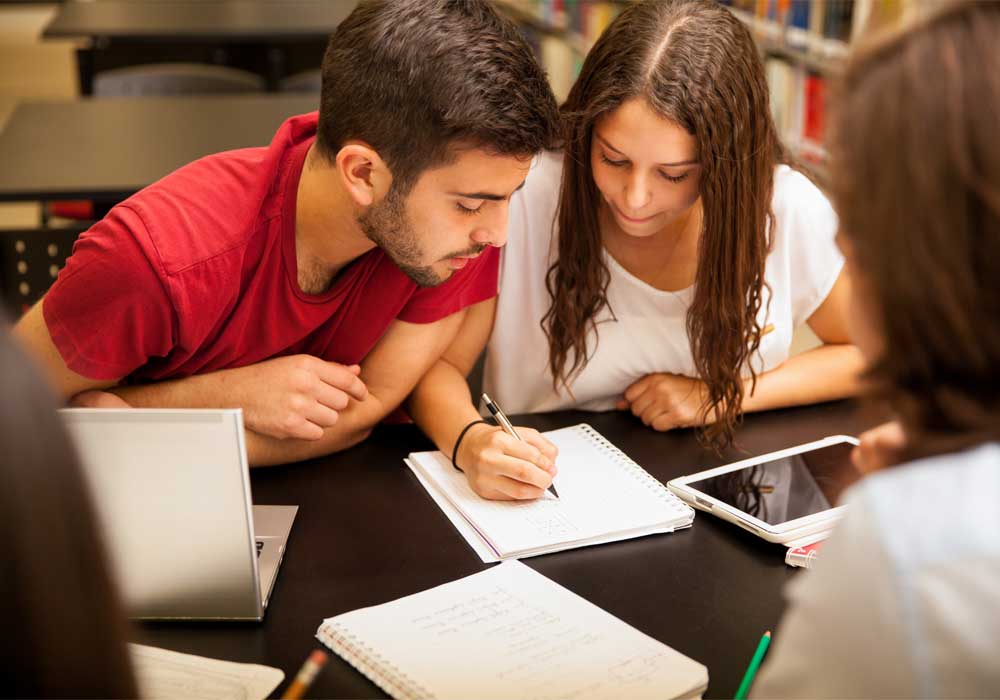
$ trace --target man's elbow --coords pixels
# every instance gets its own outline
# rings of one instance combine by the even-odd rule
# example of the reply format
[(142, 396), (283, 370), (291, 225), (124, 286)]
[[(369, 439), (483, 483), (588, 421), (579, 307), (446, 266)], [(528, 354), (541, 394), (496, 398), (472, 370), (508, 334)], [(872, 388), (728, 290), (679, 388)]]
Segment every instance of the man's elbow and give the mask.
[(332, 439), (325, 438), (314, 441), (291, 438), (280, 440), (259, 435), (246, 429), (248, 460), (251, 467), (273, 466), (321, 458), (350, 448), (362, 442), (369, 437), (375, 426), (368, 426), (341, 431)]
[(336, 452), (351, 448), (367, 439), (373, 432), (375, 426), (361, 426), (352, 430), (343, 436), (340, 446), (331, 452)]

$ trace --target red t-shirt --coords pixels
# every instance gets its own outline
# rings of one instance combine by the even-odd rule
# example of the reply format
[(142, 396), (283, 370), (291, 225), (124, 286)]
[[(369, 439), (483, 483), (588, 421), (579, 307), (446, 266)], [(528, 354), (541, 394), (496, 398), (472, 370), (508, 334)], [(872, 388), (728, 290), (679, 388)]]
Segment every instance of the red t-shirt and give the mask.
[(430, 323), (497, 294), (498, 250), (491, 247), (437, 288), (419, 288), (377, 247), (343, 269), (329, 290), (319, 295), (306, 294), (298, 287), (294, 236), (297, 187), (307, 150), (315, 138), (317, 114), (292, 117), (281, 126), (269, 147), (237, 150), (206, 157), (180, 169), (123, 202), (79, 238), (63, 271), (44, 299), (43, 314), (52, 339), (70, 370), (94, 380), (159, 380), (248, 365), (278, 356), (303, 353), (345, 364), (360, 363), (395, 318), (414, 323)]

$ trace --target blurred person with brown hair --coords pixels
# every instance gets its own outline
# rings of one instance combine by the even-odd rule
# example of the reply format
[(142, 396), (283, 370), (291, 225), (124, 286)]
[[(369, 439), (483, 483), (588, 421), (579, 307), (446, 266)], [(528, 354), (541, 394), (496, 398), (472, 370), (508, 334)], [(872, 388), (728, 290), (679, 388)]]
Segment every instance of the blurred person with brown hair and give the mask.
[[(510, 414), (568, 409), (629, 411), (653, 430), (698, 426), (706, 441), (720, 448), (730, 443), (742, 413), (841, 398), (855, 393), (861, 357), (848, 343), (845, 311), (848, 282), (835, 244), (836, 218), (825, 196), (806, 176), (789, 166), (773, 123), (763, 65), (750, 32), (728, 9), (708, 0), (655, 0), (630, 4), (604, 32), (588, 55), (563, 109), (565, 127), (563, 151), (541, 154), (512, 204), (509, 243), (503, 254), (499, 298), (469, 313), (460, 335), (437, 368), (426, 376), (410, 400), (411, 413), (444, 453), (451, 454), (464, 427), (479, 417), (462, 379), (488, 341), (484, 389)], [(492, 498), (537, 498), (555, 475), (554, 448), (532, 430), (519, 428), (524, 444), (489, 426), (475, 425), (463, 436), (455, 460), (479, 495)], [(808, 323), (824, 345), (790, 358), (793, 332)]]
[(137, 691), (125, 644), (125, 622), (77, 455), (57, 414), (55, 399), (40, 376), (5, 330), (0, 335), (0, 437), (4, 455), (0, 463), (0, 536), (6, 547), (0, 563), (0, 617), (5, 625), (0, 640), (0, 696), (24, 698), (110, 698), (135, 697)]
[(872, 40), (850, 59), (835, 106), (832, 141), (834, 201), (842, 222), (839, 239), (854, 286), (851, 302), (851, 333), (866, 360), (872, 396), (890, 406), (899, 420), (873, 432), (858, 455), (872, 473), (845, 497), (848, 513), (824, 547), (815, 568), (797, 577), (787, 589), (789, 606), (755, 691), (759, 697), (915, 698), (996, 697), (1000, 694), (1000, 540), (1000, 246), (1000, 142), (997, 130), (1000, 107), (1000, 3), (946, 3), (913, 26)]

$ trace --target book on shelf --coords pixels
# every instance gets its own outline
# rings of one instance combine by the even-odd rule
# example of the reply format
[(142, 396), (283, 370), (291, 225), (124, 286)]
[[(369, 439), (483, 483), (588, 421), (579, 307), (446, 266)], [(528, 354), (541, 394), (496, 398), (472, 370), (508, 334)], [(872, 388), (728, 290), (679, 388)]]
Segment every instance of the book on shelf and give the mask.
[(800, 0), (792, 0), (787, 16), (787, 28), (786, 37), (789, 45), (798, 50), (808, 49), (811, 24), (813, 16), (811, 12), (812, 3)]
[(770, 103), (775, 126), (784, 144), (796, 155), (815, 164), (821, 164), (825, 158), (823, 147), (827, 78), (810, 70), (802, 65), (781, 57), (768, 57), (765, 63), (765, 71), (770, 93)]

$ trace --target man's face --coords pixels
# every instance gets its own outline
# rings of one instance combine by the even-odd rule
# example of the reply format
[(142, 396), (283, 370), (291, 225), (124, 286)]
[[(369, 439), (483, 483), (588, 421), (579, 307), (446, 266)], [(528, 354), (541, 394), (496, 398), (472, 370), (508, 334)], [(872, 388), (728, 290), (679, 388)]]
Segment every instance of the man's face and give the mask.
[(422, 172), (407, 196), (401, 196), (394, 188), (381, 200), (369, 208), (359, 219), (359, 224), (367, 237), (382, 248), (407, 275), (422, 287), (436, 286), (450, 278), (454, 271), (463, 268), (489, 245), (502, 246), (506, 241), (507, 216), (510, 196), (523, 184), (532, 159), (493, 155), (478, 149), (463, 150), (452, 163)]

